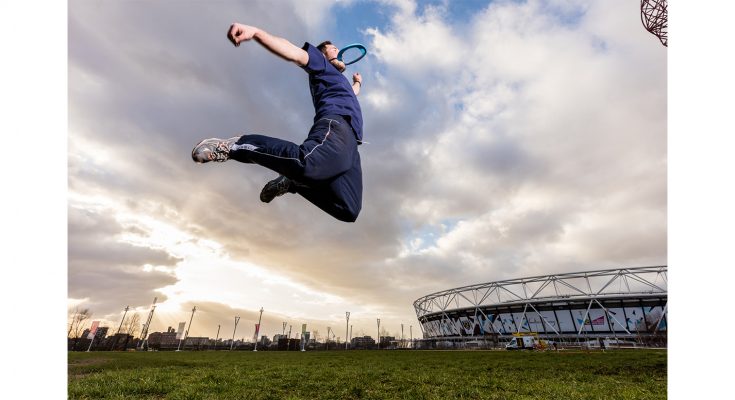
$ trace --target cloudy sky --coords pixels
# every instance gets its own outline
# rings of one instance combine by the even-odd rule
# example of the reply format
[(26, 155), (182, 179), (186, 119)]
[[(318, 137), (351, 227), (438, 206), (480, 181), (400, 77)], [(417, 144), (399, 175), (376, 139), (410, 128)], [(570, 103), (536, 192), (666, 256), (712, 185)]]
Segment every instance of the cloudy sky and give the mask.
[[(232, 332), (235, 316), (241, 316), (237, 337), (252, 338), (260, 307), (264, 308), (262, 334), (281, 333), (283, 321), (298, 330), (303, 322), (324, 337), (329, 326), (344, 339), (345, 311), (350, 311), (354, 335), (376, 335), (376, 317), (391, 334), (400, 334), (400, 323), (420, 333), (411, 302), (424, 295), (457, 286), (544, 274), (667, 263), (667, 49), (641, 26), (638, 0), (461, 1), (355, 0), (178, 2), (173, 0), (112, 2), (68, 1), (68, 307), (88, 307), (105, 326), (117, 327), (127, 305), (144, 319), (154, 297), (159, 298), (151, 332), (189, 320), (193, 305), (198, 309), (189, 335), (214, 337), (220, 324), (223, 332)], [(301, 143), (314, 117), (305, 71), (272, 55), (254, 42), (234, 48), (225, 36), (232, 21), (255, 25), (298, 45), (330, 39), (338, 45), (361, 41), (369, 54), (345, 73), (361, 72), (364, 85), (360, 94), (366, 144), (360, 147), (364, 184), (363, 212), (354, 224), (339, 222), (296, 195), (286, 195), (264, 205), (258, 198), (261, 186), (277, 175), (262, 167), (234, 162), (200, 165), (191, 162), (190, 150), (201, 138), (260, 133)]]

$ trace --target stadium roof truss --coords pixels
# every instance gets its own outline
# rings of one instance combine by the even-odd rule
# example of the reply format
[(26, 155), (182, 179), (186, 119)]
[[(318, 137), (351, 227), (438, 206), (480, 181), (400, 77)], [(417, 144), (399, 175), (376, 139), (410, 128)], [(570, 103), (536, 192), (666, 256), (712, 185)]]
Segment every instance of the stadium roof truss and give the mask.
[[(499, 281), (454, 288), (430, 294), (415, 301), (414, 306), (419, 322), (431, 318), (451, 319), (448, 314), (459, 310), (471, 314), (474, 308), (475, 319), (480, 314), (487, 319), (483, 309), (502, 306), (523, 306), (523, 317), (529, 310), (541, 315), (534, 305), (543, 304), (554, 304), (555, 301), (567, 304), (571, 301), (582, 302), (587, 305), (587, 315), (594, 304), (605, 311), (609, 318), (624, 326), (602, 303), (605, 299), (638, 299), (650, 297), (667, 297), (667, 266), (652, 266), (567, 273)], [(556, 331), (554, 325), (542, 318), (542, 322), (550, 331)], [(667, 301), (658, 322), (663, 318), (667, 311)]]

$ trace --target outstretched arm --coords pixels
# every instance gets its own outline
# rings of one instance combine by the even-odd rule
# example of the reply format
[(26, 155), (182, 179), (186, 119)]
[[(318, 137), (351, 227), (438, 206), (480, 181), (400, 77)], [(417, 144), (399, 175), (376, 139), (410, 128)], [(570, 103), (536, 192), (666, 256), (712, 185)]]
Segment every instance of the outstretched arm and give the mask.
[(233, 23), (230, 27), (227, 36), (230, 41), (237, 47), (240, 43), (254, 39), (260, 44), (274, 54), (286, 60), (303, 67), (308, 63), (309, 58), (307, 52), (293, 44), (286, 39), (271, 35), (263, 30), (256, 27), (237, 23)]
[(353, 81), (352, 88), (356, 96), (359, 94), (361, 87), (362, 83), (362, 79), (360, 74), (359, 72), (354, 74), (353, 75)]

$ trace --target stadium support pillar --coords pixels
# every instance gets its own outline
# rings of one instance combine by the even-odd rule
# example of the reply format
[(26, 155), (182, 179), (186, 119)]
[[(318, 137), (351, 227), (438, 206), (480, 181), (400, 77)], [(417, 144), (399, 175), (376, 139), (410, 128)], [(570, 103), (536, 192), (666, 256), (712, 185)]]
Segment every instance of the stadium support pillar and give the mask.
[[(630, 336), (631, 332), (628, 331), (628, 330), (626, 326), (621, 323), (617, 319), (613, 314), (612, 316), (608, 309), (601, 304), (598, 300), (594, 299), (594, 303), (595, 301), (605, 312), (608, 317), (608, 322), (610, 318), (611, 318), (619, 324)], [(611, 330), (615, 333), (614, 326), (612, 326)]]
[(656, 326), (653, 333), (656, 334), (660, 325), (661, 322), (665, 315), (667, 311), (667, 308), (668, 302), (666, 302), (662, 310), (661, 316), (659, 318), (656, 323)]
[(552, 325), (548, 323), (547, 319), (542, 315), (540, 313), (532, 304), (529, 304), (533, 310), (538, 314), (541, 319), (547, 326), (551, 327), (554, 332), (558, 335), (559, 335), (559, 333)]
[[(526, 313), (528, 305), (530, 304), (526, 303), (524, 306), (524, 307), (520, 324), (516, 324), (517, 333), (520, 333), (520, 328), (522, 327), (524, 319), (525, 320), (527, 321)], [(529, 332), (530, 330), (530, 323), (529, 325)]]
[(589, 315), (589, 312), (593, 302), (593, 300), (591, 300), (584, 316), (577, 335), (581, 335), (581, 331), (583, 330)]

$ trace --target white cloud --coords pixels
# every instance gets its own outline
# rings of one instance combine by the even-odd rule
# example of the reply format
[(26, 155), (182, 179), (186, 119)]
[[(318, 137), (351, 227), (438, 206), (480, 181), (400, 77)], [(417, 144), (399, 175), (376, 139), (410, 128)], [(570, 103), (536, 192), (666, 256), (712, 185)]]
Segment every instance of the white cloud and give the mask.
[(434, 12), (428, 12), (422, 16), (398, 14), (394, 17), (394, 30), (383, 32), (376, 28), (367, 29), (366, 33), (372, 37), (372, 46), (374, 53), (378, 60), (389, 65), (399, 71), (404, 71), (406, 76), (419, 80), (424, 78), (424, 72), (428, 69), (449, 73), (463, 64), (465, 52), (464, 43), (453, 34), (451, 27), (441, 20), (441, 16)]

